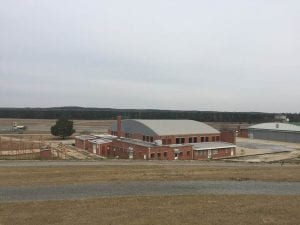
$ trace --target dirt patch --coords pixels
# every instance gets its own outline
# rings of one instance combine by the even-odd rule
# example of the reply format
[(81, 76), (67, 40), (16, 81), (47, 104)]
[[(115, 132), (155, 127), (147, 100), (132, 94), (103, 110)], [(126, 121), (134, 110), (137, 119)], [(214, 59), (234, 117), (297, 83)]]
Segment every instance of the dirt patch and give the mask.
[(299, 210), (300, 206), (300, 196), (259, 196), (239, 195), (235, 196), (219, 195), (195, 195), (191, 196), (133, 197), (124, 197), (104, 198), (81, 200), (55, 201), (44, 201), (20, 203), (6, 203), (0, 204), (0, 224), (7, 225), (58, 224), (70, 225), (83, 224), (91, 225), (95, 224), (126, 225), (152, 225), (156, 224), (175, 225), (189, 224), (193, 225), (198, 224), (209, 225), (213, 224), (228, 225), (242, 225), (246, 224), (251, 225), (276, 224), (280, 225), (295, 224), (299, 224), (300, 218)]

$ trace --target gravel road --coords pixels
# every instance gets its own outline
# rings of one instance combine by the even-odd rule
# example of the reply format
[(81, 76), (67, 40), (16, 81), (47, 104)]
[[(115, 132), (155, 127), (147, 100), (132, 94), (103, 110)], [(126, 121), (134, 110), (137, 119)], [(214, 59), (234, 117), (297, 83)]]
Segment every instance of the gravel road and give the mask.
[(77, 199), (97, 197), (120, 196), (166, 195), (179, 195), (202, 194), (230, 194), (228, 195), (243, 194), (270, 195), (300, 195), (300, 182), (272, 182), (250, 181), (170, 181), (166, 182), (139, 182), (117, 183), (104, 183), (82, 184), (70, 185), (48, 186), (20, 187), (4, 187), (0, 188), (0, 202), (28, 201), (45, 200), (73, 199)]

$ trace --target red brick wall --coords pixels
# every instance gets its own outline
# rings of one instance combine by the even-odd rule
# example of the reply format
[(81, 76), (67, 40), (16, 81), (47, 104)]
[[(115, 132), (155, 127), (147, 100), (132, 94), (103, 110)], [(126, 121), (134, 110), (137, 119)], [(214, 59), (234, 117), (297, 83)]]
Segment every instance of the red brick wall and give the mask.
[(194, 154), (194, 159), (197, 160), (204, 160), (209, 159), (208, 155), (210, 151), (211, 154), (210, 159), (215, 159), (224, 157), (228, 157), (231, 156), (231, 151), (233, 151), (233, 155), (235, 155), (235, 148), (225, 148), (223, 149), (209, 150), (199, 151), (195, 151)]
[(250, 137), (248, 135), (248, 129), (240, 129), (238, 133), (238, 137), (246, 138)]
[[(95, 144), (86, 140), (85, 148), (90, 152), (93, 152), (93, 145), (96, 145), (96, 154), (106, 157), (110, 157), (114, 158), (117, 157), (123, 159), (129, 159), (129, 153), (128, 151), (129, 147), (133, 148), (133, 159), (144, 159), (144, 154), (146, 157), (146, 159), (157, 160), (174, 160), (175, 156), (174, 149), (178, 149), (180, 152), (178, 155), (178, 160), (190, 160), (194, 159), (199, 160), (208, 159), (208, 151), (201, 151), (204, 153), (199, 153), (200, 151), (193, 151), (191, 145), (186, 145), (173, 147), (167, 146), (152, 146), (150, 149), (150, 158), (149, 155), (149, 149), (148, 147), (135, 144), (131, 144), (120, 140), (114, 140), (110, 143), (100, 144)], [(212, 150), (211, 153), (211, 158), (218, 158), (232, 155), (231, 154), (231, 149), (219, 149), (216, 155)], [(75, 139), (76, 147), (83, 149), (84, 140)]]
[(221, 141), (231, 143), (236, 144), (236, 132), (234, 131), (221, 131), (221, 135), (220, 137)]
[(91, 147), (91, 142), (90, 144), (89, 140), (85, 140), (77, 139), (75, 137), (75, 147), (78, 148), (82, 149), (87, 150)]
[[(170, 160), (174, 160), (174, 155), (175, 157), (174, 150), (175, 148), (180, 150), (181, 152), (178, 156), (179, 161), (180, 160), (185, 160), (192, 159), (192, 146), (181, 146), (172, 148), (168, 146), (160, 146), (150, 147), (150, 149), (147, 147), (134, 144), (130, 144), (122, 141), (114, 140), (112, 144), (111, 145), (111, 150), (109, 154), (106, 156), (114, 157), (118, 156), (119, 158), (128, 159), (129, 155), (128, 151), (129, 147), (133, 148), (133, 159), (144, 159), (144, 156), (146, 156), (146, 159), (153, 159)], [(150, 151), (150, 158), (149, 155), (149, 149)]]
[[(231, 150), (233, 150), (233, 152), (234, 150), (233, 155), (235, 155), (234, 147), (233, 149), (231, 148), (227, 148), (225, 149), (212, 150), (212, 159), (225, 157), (230, 156), (231, 156)], [(217, 151), (215, 154), (214, 151)]]
[(197, 160), (207, 160), (208, 158), (208, 151), (206, 150), (202, 150), (204, 151), (194, 151), (194, 159)]
[(51, 150), (49, 149), (45, 150), (41, 150), (40, 153), (40, 158), (43, 160), (47, 160), (52, 158)]
[(75, 147), (77, 148), (84, 149), (84, 141), (79, 139), (76, 139), (75, 137)]
[[(175, 149), (177, 149), (181, 152), (179, 153), (178, 154), (178, 160), (192, 160), (193, 152), (192, 146), (187, 145), (187, 146), (172, 147), (166, 146), (160, 146), (152, 148), (151, 147), (151, 151), (150, 151), (152, 155), (150, 159), (172, 160), (176, 159), (175, 158), (174, 148)], [(165, 156), (166, 154), (166, 158)]]
[[(220, 141), (220, 134), (218, 133), (214, 134), (201, 134), (203, 135), (197, 134), (193, 134), (179, 135), (161, 136), (153, 136), (153, 140), (166, 140), (166, 144), (176, 144), (176, 138), (184, 138), (186, 144), (189, 143), (189, 138), (192, 137), (194, 142), (194, 137), (197, 137), (197, 143), (200, 143), (203, 139), (203, 142), (206, 142), (206, 137), (208, 138), (208, 142), (219, 141)], [(129, 138), (141, 140), (143, 140), (143, 134), (131, 133), (133, 134), (129, 134)], [(126, 135), (123, 131), (121, 135), (123, 137), (125, 137)], [(113, 135), (114, 134), (112, 131), (109, 133)], [(202, 139), (201, 138), (202, 136)]]
[(96, 152), (95, 154), (102, 156), (107, 157), (108, 154), (111, 147), (111, 143), (95, 144), (97, 143), (88, 142), (87, 152), (88, 151), (92, 153), (93, 153), (93, 151), (94, 147), (92, 146), (96, 146)]

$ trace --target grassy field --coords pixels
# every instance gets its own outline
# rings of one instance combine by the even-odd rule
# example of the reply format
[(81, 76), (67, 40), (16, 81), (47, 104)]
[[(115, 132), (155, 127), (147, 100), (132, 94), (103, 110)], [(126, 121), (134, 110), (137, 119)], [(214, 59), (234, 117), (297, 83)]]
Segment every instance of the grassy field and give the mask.
[(245, 166), (241, 167), (237, 166), (212, 167), (206, 166), (160, 165), (151, 166), (149, 165), (119, 165), (103, 165), (99, 166), (72, 166), (50, 167), (0, 167), (0, 186), (31, 185), (63, 184), (72, 183), (103, 182), (115, 182), (161, 180), (251, 180), (274, 181), (300, 181), (300, 166), (295, 165), (273, 166)]
[(185, 225), (189, 224), (193, 225), (197, 224), (210, 225), (216, 224), (225, 225), (255, 225), (266, 224), (270, 225), (274, 224), (283, 225), (298, 225), (300, 221), (300, 196), (259, 196), (237, 195), (232, 196), (228, 195), (201, 195), (197, 196), (185, 196), (125, 197), (103, 198), (80, 200), (56, 201), (27, 202), (13, 203), (4, 203), (0, 204), (0, 225), (13, 225), (58, 224), (70, 225), (83, 224), (90, 225), (94, 224), (113, 225), (151, 225), (157, 224), (164, 225)]

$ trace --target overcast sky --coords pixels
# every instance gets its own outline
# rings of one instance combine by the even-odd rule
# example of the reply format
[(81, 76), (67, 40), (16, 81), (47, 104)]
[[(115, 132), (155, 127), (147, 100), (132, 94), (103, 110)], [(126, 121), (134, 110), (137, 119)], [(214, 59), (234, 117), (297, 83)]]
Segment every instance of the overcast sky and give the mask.
[(293, 0), (147, 0), (81, 0), (0, 0), (0, 107), (38, 107), (71, 106), (131, 108), (143, 108), (232, 111), (300, 112), (300, 0)]

